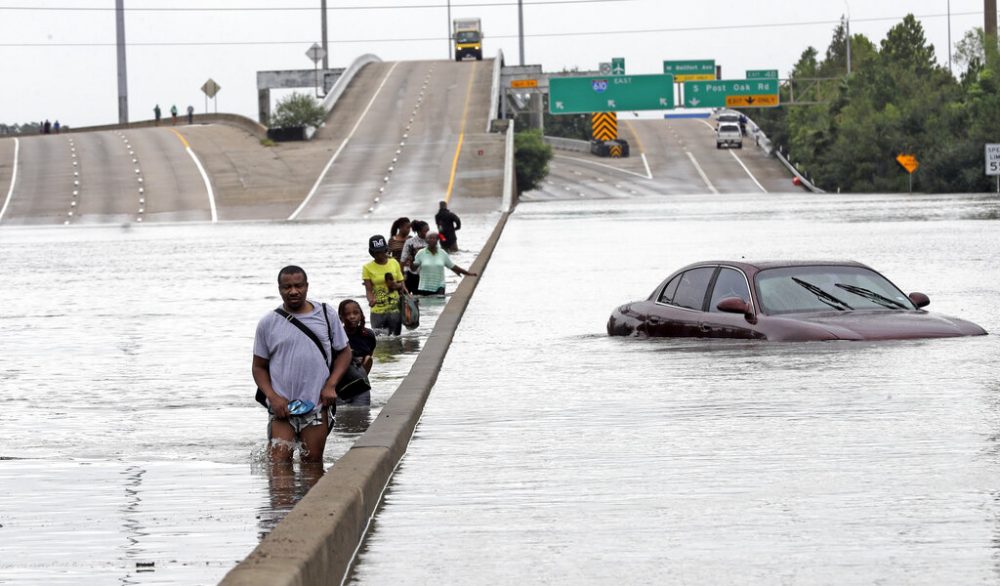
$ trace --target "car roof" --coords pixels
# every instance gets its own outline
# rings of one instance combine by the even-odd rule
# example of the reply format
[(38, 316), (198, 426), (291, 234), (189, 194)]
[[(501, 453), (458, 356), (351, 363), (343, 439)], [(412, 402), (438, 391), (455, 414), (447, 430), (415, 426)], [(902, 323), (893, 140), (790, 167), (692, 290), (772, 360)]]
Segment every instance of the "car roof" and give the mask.
[(748, 273), (755, 273), (767, 269), (793, 267), (816, 266), (850, 266), (871, 269), (867, 265), (853, 260), (763, 260), (755, 261), (741, 260), (737, 261), (731, 260), (710, 260), (693, 263), (681, 268), (677, 272), (703, 266), (725, 265), (739, 268)]

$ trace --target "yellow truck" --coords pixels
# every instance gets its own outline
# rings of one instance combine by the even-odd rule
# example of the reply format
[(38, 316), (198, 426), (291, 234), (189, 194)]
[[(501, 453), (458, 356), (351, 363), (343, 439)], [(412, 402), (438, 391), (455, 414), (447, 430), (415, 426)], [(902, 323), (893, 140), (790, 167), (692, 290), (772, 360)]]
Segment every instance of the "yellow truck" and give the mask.
[(455, 61), (461, 61), (467, 56), (473, 56), (478, 60), (482, 60), (482, 40), (481, 19), (477, 18), (457, 18), (453, 20), (453, 38), (455, 49)]

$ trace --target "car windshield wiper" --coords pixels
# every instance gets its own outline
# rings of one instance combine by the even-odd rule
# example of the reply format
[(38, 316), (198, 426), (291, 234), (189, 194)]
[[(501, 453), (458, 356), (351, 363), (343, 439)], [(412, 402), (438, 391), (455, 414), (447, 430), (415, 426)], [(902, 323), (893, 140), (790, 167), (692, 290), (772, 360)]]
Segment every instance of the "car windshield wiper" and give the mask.
[(866, 299), (881, 306), (892, 309), (907, 309), (907, 306), (897, 301), (865, 288), (853, 285), (837, 283), (835, 286)]
[(854, 309), (851, 306), (814, 284), (795, 277), (790, 277), (793, 281), (817, 296), (820, 301), (839, 311)]

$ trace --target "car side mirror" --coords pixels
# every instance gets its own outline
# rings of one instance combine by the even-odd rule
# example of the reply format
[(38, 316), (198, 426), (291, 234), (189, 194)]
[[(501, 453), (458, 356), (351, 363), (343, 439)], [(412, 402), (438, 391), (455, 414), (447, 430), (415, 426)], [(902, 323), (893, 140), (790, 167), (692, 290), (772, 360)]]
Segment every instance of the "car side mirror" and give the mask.
[(728, 313), (736, 313), (743, 314), (748, 322), (752, 324), (757, 322), (756, 316), (749, 304), (739, 297), (730, 297), (720, 300), (716, 307), (720, 311)]
[(926, 306), (930, 303), (929, 297), (925, 294), (918, 292), (911, 292), (908, 296), (917, 308), (922, 308)]

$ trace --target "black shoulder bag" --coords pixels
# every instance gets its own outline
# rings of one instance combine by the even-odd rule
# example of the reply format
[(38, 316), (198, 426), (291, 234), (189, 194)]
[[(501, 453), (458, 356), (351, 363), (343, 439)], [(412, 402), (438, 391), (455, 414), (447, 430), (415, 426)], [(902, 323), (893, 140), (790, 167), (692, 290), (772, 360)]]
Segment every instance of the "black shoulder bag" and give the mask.
[[(371, 388), (366, 372), (363, 367), (352, 359), (347, 369), (336, 385), (337, 396), (344, 400), (350, 400)], [(273, 310), (299, 329), (315, 343), (323, 356), (325, 362), (329, 362), (331, 373), (335, 361), (340, 352), (352, 351), (349, 345), (343, 349), (335, 352), (333, 360), (329, 360), (320, 340), (310, 328), (280, 307)], [(267, 408), (266, 395), (258, 386), (254, 399), (263, 406)], [(328, 336), (332, 345), (332, 330), (327, 312), (327, 305), (322, 303), (323, 310), (328, 329)]]

